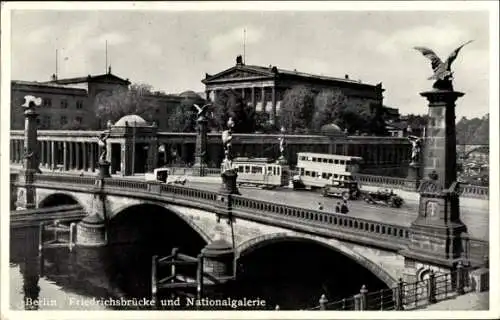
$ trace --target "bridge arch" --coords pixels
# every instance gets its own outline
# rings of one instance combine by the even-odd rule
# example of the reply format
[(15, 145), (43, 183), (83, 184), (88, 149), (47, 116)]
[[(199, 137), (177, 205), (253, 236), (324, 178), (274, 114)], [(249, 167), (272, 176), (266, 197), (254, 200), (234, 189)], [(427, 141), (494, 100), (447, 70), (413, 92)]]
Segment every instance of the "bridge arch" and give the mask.
[(111, 247), (118, 247), (122, 248), (131, 247), (135, 248), (140, 247), (147, 251), (160, 256), (164, 256), (169, 254), (173, 248), (178, 248), (181, 253), (193, 256), (199, 254), (209, 241), (209, 236), (194, 223), (191, 218), (164, 204), (151, 201), (140, 201), (142, 202), (131, 203), (121, 206), (107, 213), (108, 221), (107, 227), (108, 243)]
[(57, 192), (49, 195), (41, 199), (38, 203), (38, 208), (44, 208), (62, 205), (67, 205), (76, 204), (80, 205), (84, 207), (77, 198), (73, 195), (69, 193), (59, 192)]
[(388, 287), (391, 288), (397, 284), (397, 280), (395, 279), (379, 265), (335, 240), (318, 238), (303, 234), (282, 232), (284, 233), (275, 233), (263, 235), (250, 239), (240, 244), (237, 249), (237, 259), (238, 259), (270, 244), (282, 242), (304, 242), (318, 245), (336, 252), (352, 260), (370, 272)]
[(114, 210), (108, 215), (109, 219), (113, 219), (120, 215), (128, 209), (135, 207), (146, 206), (153, 206), (161, 208), (167, 212), (172, 213), (185, 223), (191, 228), (207, 243), (211, 242), (211, 237), (199, 226), (190, 218), (176, 209), (171, 206), (167, 204), (150, 201), (141, 201), (141, 203), (133, 204), (126, 204), (118, 207)]

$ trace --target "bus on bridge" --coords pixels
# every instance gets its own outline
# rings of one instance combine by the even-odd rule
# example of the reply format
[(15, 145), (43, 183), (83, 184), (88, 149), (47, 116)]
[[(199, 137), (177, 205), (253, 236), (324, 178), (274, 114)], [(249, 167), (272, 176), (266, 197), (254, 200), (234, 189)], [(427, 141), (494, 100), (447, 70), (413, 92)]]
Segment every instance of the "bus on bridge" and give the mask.
[(349, 182), (354, 181), (353, 174), (359, 172), (360, 166), (363, 162), (363, 158), (359, 157), (330, 154), (326, 154), (303, 152), (298, 153), (298, 157), (296, 169), (297, 173), (293, 178), (293, 185), (294, 189), (304, 188), (308, 189), (323, 188), (327, 185), (336, 184), (341, 184), (344, 182)]

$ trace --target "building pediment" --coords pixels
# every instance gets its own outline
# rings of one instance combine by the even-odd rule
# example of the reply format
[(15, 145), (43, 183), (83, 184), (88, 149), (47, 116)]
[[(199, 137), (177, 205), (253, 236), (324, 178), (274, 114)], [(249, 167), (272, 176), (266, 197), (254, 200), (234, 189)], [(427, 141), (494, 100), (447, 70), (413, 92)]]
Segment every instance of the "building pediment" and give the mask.
[(243, 66), (237, 66), (223, 71), (215, 75), (208, 75), (207, 73), (205, 79), (201, 81), (205, 84), (213, 82), (221, 82), (230, 81), (251, 79), (260, 78), (264, 78), (273, 77), (274, 73), (270, 71), (269, 72), (261, 70), (257, 70)]

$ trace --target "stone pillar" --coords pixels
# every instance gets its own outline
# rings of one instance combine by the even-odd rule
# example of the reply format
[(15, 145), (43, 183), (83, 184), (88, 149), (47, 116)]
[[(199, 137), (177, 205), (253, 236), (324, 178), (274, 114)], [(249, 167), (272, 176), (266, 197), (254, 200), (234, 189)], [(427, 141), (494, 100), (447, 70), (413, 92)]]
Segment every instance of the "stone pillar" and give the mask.
[(50, 164), (50, 169), (53, 170), (54, 170), (57, 164), (57, 161), (58, 157), (56, 153), (59, 151), (56, 148), (56, 142), (54, 141), (50, 141), (50, 157), (51, 155)]
[(253, 85), (251, 88), (251, 102), (253, 110), (255, 110), (256, 102), (255, 92), (255, 88)]
[(24, 152), (23, 157), (24, 165), (18, 176), (18, 183), (16, 209), (19, 210), (36, 208), (36, 189), (33, 185), (35, 175), (39, 170), (39, 151), (37, 147), (38, 138), (37, 135), (37, 126), (36, 119), (39, 114), (34, 111), (35, 106), (40, 106), (42, 98), (34, 98), (31, 96), (26, 96), (23, 106), (26, 110), (24, 111), (25, 121), (25, 127), (24, 132), (25, 136), (24, 141)]
[(95, 150), (95, 144), (91, 142), (90, 145), (90, 167), (92, 172), (96, 171), (95, 170), (96, 159)]
[(35, 227), (28, 227), (23, 234), (23, 247), (22, 259), (19, 265), (19, 270), (22, 276), (23, 283), (22, 284), (22, 292), (24, 296), (24, 310), (38, 310), (38, 304), (32, 302), (39, 300), (39, 294), (40, 290), (39, 281), (43, 266), (42, 261), (43, 257), (40, 253), (39, 248), (39, 243), (41, 228), (37, 226)]
[(266, 107), (265, 92), (265, 87), (261, 87), (261, 98), (262, 108), (263, 108), (262, 112), (266, 112), (265, 107)]
[(38, 143), (38, 147), (40, 151), (40, 165), (43, 167), (45, 167), (46, 163), (46, 157), (47, 157), (45, 145), (45, 141), (39, 141)]
[(79, 142), (75, 142), (75, 168), (76, 170), (80, 170), (81, 160), (81, 143)]
[(155, 136), (155, 138), (151, 138), (150, 143), (148, 146), (147, 157), (146, 168), (147, 172), (153, 172), (157, 164), (158, 152), (158, 140)]
[(467, 228), (461, 220), (459, 210), (459, 185), (456, 180), (456, 143), (455, 120), (455, 100), (465, 94), (453, 90), (450, 82), (450, 89), (445, 90), (439, 89), (421, 93), (429, 102), (429, 121), (423, 146), (424, 174), (419, 190), (420, 195), (418, 215), (416, 219), (410, 226), (410, 241), (408, 247), (400, 252), (405, 257), (406, 275), (419, 273), (418, 269), (435, 266), (446, 271), (454, 270), (463, 252), (461, 237), (467, 232)]
[(276, 115), (277, 117), (276, 110), (276, 90), (274, 84), (272, 87), (272, 110), (270, 118), (273, 124), (276, 124)]
[(205, 172), (205, 168), (207, 167), (206, 159), (207, 147), (207, 125), (208, 121), (204, 115), (201, 115), (197, 120), (197, 132), (196, 141), (195, 158), (195, 162), (193, 167), (195, 175), (204, 176)]
[(107, 220), (105, 203), (106, 201), (104, 192), (100, 189), (103, 185), (103, 180), (99, 178), (98, 183), (93, 191), (94, 195), (92, 201), (91, 213), (78, 223), (77, 222), (76, 244), (77, 246), (92, 247), (98, 247), (107, 245), (108, 239), (107, 240), (106, 221)]
[(74, 165), (75, 161), (75, 157), (74, 142), (68, 142), (69, 144), (69, 166), (70, 170), (74, 170), (75, 169)]
[(63, 169), (64, 171), (68, 171), (69, 169), (69, 149), (68, 142), (64, 141), (63, 144)]
[(89, 170), (88, 169), (88, 144), (85, 142), (83, 142), (82, 145), (82, 154), (83, 158), (82, 160), (83, 164), (82, 169), (85, 171)]

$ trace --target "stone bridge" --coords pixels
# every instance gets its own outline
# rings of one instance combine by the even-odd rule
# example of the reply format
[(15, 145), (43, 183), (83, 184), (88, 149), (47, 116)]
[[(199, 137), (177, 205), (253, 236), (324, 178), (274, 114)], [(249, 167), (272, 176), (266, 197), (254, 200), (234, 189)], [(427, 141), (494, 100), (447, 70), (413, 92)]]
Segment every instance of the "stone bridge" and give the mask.
[[(146, 212), (150, 210), (159, 210), (166, 215), (176, 217), (177, 223), (165, 226), (165, 232), (170, 232), (182, 225), (186, 225), (208, 244), (220, 236), (229, 243), (234, 242), (237, 258), (269, 244), (279, 242), (307, 242), (326, 247), (347, 257), (362, 266), (391, 288), (403, 274), (405, 267), (404, 258), (398, 251), (407, 248), (410, 238), (410, 228), (391, 224), (277, 204), (235, 195), (226, 195), (216, 192), (151, 182), (114, 179), (104, 179), (104, 183), (98, 188), (105, 193), (104, 210), (96, 210), (96, 179), (92, 177), (81, 177), (70, 175), (35, 175), (33, 185), (36, 189), (35, 203), (37, 208), (76, 202), (92, 215), (97, 215), (100, 221), (112, 221), (123, 213), (133, 209), (137, 212)], [(488, 253), (488, 243), (470, 239), (469, 259), (481, 262), (484, 254)], [(230, 216), (234, 217), (234, 225), (223, 221)], [(429, 265), (421, 263), (421, 270)]]

